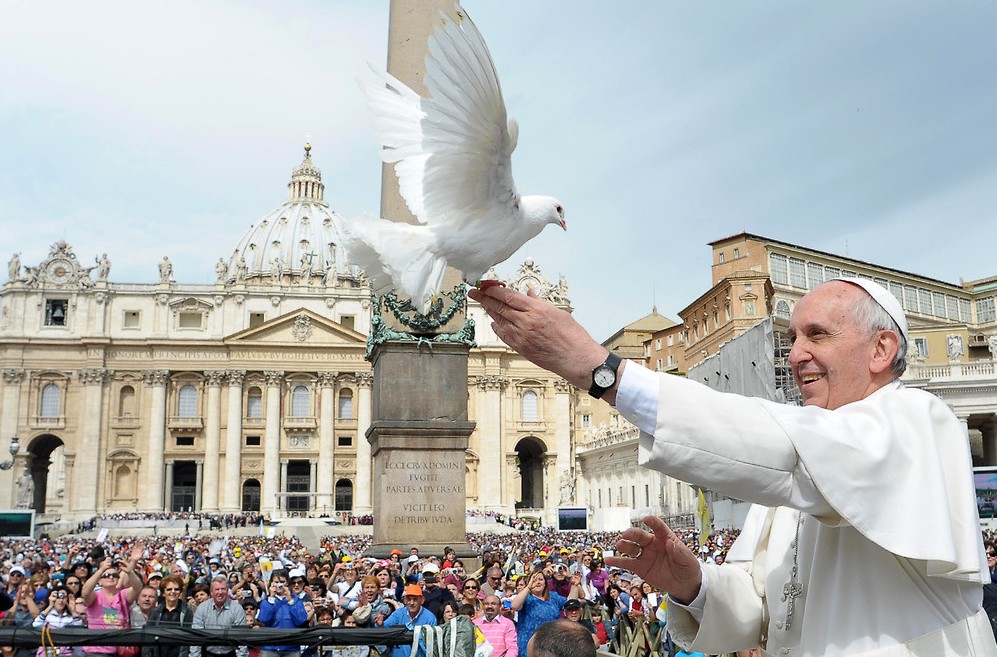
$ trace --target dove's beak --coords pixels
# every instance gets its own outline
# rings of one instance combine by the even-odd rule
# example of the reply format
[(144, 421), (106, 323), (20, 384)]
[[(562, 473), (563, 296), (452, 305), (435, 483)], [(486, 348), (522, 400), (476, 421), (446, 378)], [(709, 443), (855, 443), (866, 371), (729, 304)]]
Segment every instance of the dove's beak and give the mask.
[(558, 223), (558, 225), (563, 229), (561, 230), (567, 231), (566, 221), (562, 218)]

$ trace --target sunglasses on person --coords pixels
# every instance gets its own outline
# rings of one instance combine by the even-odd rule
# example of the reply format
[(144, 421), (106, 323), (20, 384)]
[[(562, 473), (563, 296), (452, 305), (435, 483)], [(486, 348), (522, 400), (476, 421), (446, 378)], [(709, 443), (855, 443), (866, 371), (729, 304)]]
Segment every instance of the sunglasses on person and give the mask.
[(987, 551), (987, 556), (990, 557), (997, 557), (997, 552), (991, 551)]
[(178, 593), (182, 590), (178, 587), (167, 587), (163, 589), (165, 593), (169, 593), (173, 592)]
[(478, 590), (479, 587), (474, 585), (465, 585), (462, 590)]
[(118, 576), (118, 572), (106, 572), (101, 576), (104, 578), (113, 578)]

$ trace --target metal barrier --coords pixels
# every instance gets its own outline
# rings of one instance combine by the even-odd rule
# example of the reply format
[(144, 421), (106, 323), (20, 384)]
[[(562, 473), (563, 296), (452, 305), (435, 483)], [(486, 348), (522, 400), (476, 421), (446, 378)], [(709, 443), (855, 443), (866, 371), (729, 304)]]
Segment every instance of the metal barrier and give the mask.
[[(414, 633), (403, 627), (374, 629), (319, 627), (288, 629), (237, 627), (221, 629), (196, 629), (172, 626), (156, 626), (146, 628), (105, 630), (81, 628), (52, 629), (48, 632), (55, 646), (181, 646), (185, 645), (216, 646), (274, 645), (333, 646), (360, 645), (411, 645)], [(42, 642), (42, 629), (0, 626), (0, 646), (40, 646)]]

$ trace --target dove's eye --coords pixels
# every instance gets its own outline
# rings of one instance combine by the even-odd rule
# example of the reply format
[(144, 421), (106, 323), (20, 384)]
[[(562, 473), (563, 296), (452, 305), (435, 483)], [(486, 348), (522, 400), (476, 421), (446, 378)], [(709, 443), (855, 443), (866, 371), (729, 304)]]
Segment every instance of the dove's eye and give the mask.
[(556, 208), (556, 210), (558, 214), (562, 214), (563, 212), (563, 208), (561, 205), (557, 205)]

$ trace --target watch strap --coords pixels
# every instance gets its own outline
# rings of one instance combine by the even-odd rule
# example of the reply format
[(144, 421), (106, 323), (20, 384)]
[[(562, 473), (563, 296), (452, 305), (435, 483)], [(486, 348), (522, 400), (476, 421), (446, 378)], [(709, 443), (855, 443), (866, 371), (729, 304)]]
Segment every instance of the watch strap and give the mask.
[[(616, 380), (622, 360), (620, 356), (613, 352), (609, 352), (605, 361), (592, 370), (592, 383), (588, 391), (589, 395), (599, 400), (609, 388), (616, 383)], [(604, 367), (613, 371), (614, 375), (613, 383), (608, 387), (604, 387), (597, 384), (595, 380), (595, 373)]]

